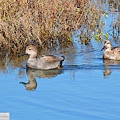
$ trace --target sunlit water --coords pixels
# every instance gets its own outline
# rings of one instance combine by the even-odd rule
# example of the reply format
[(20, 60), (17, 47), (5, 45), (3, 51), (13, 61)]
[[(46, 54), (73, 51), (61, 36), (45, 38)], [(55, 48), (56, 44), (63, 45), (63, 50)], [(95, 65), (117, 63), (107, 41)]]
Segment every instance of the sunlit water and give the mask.
[[(12, 67), (8, 68), (6, 72), (0, 72), (0, 112), (10, 112), (10, 120), (120, 120), (120, 77), (119, 79), (120, 71), (120, 61), (103, 61), (102, 56), (103, 52), (101, 50), (103, 43), (92, 41), (88, 46), (79, 44), (74, 37), (75, 43), (76, 48), (70, 48), (62, 51), (61, 54), (65, 53), (66, 59), (63, 64), (64, 67), (60, 70), (41, 71), (39, 70), (26, 70), (24, 61), (23, 65), (16, 68)], [(20, 76), (20, 71), (23, 73)]]

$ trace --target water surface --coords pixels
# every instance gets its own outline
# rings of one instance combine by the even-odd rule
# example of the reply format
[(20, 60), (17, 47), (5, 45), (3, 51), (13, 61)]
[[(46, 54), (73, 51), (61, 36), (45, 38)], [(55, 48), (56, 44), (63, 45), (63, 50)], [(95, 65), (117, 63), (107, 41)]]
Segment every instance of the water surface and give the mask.
[(78, 119), (85, 120), (120, 120), (119, 112), (120, 114), (120, 106), (119, 108), (120, 100), (119, 102), (120, 96), (120, 81), (119, 77), (120, 71), (120, 62), (108, 61), (103, 61), (102, 56), (103, 52), (100, 51), (101, 46), (96, 43), (96, 46), (86, 46), (82, 45), (83, 49), (80, 50), (79, 47), (70, 51), (71, 53), (66, 52), (66, 58), (63, 69), (59, 70), (46, 71), (34, 70), (30, 69), (26, 70), (24, 62), (23, 65), (16, 68), (9, 68), (5, 73), (1, 72), (0, 98), (0, 112), (10, 112), (11, 120), (28, 120), (26, 119), (33, 120), (50, 120), (48, 119), (57, 120), (75, 120), (73, 119), (80, 120)]

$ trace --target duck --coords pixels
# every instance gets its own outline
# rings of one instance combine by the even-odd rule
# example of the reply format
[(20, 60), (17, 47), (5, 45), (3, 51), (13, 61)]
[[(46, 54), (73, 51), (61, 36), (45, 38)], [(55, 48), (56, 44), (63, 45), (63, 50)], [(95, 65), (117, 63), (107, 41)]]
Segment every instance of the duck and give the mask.
[(105, 49), (105, 51), (103, 55), (103, 59), (116, 60), (120, 60), (120, 46), (112, 47), (112, 45), (110, 41), (109, 40), (105, 40), (103, 48), (102, 47), (101, 51)]
[(39, 56), (38, 54), (38, 50), (36, 46), (32, 45), (28, 45), (30, 46), (27, 46), (24, 54), (22, 55), (24, 55), (28, 54), (29, 56), (29, 57), (26, 64), (27, 68), (38, 69), (44, 70), (55, 69), (57, 68), (60, 69), (62, 68), (62, 64), (65, 59), (65, 58), (64, 56), (50, 55), (43, 55)]

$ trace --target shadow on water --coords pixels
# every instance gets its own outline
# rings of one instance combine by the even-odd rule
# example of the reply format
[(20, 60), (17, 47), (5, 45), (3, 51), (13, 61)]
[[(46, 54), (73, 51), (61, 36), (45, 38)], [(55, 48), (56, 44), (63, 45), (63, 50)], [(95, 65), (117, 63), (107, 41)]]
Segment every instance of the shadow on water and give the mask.
[(64, 72), (69, 72), (69, 71), (73, 73), (75, 73), (75, 72), (80, 70), (83, 71), (99, 70), (103, 71), (103, 76), (107, 77), (108, 76), (113, 72), (116, 71), (120, 71), (120, 61), (110, 60), (105, 60), (101, 58), (97, 58), (103, 62), (103, 64), (100, 64), (96, 65), (98, 64), (92, 65), (94, 64), (89, 64), (73, 65), (63, 65), (65, 66), (61, 69), (45, 70), (37, 70), (28, 68), (26, 69), (26, 73), (28, 78), (28, 82), (21, 82), (19, 83), (25, 85), (26, 90), (35, 90), (37, 87), (37, 83), (36, 78), (50, 78), (55, 77), (59, 75), (66, 73)]
[(120, 61), (110, 60), (103, 60), (104, 66), (104, 76), (109, 76), (112, 72), (112, 71), (116, 70), (120, 71), (119, 67), (120, 69)]
[(116, 71), (120, 71), (120, 61), (110, 60), (99, 58), (96, 59), (99, 60), (104, 63), (102, 64), (103, 63), (99, 64), (88, 64), (74, 65), (65, 65), (64, 67), (65, 72), (66, 71), (73, 70), (71, 71), (84, 70), (84, 71), (87, 70), (88, 71), (99, 70), (103, 71), (103, 76), (107, 77), (107, 76), (111, 75), (111, 73)]
[(63, 71), (58, 69), (48, 70), (39, 70), (29, 69), (30, 68), (26, 69), (26, 73), (28, 78), (28, 82), (27, 83), (25, 82), (21, 82), (19, 83), (25, 85), (27, 91), (28, 90), (35, 90), (37, 88), (37, 84), (36, 77), (41, 78), (51, 78), (63, 73)]

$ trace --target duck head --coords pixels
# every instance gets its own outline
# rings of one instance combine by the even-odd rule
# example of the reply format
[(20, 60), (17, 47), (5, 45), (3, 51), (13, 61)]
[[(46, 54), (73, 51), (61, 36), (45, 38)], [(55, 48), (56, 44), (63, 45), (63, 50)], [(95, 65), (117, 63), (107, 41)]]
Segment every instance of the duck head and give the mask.
[(28, 45), (30, 46), (27, 46), (24, 54), (21, 55), (23, 56), (27, 54), (31, 56), (29, 57), (30, 59), (35, 58), (37, 57), (37, 53), (38, 53), (37, 47), (33, 45)]
[(101, 51), (105, 49), (111, 49), (112, 47), (112, 45), (110, 41), (108, 40), (107, 39), (104, 43), (104, 45), (102, 49), (101, 50)]

